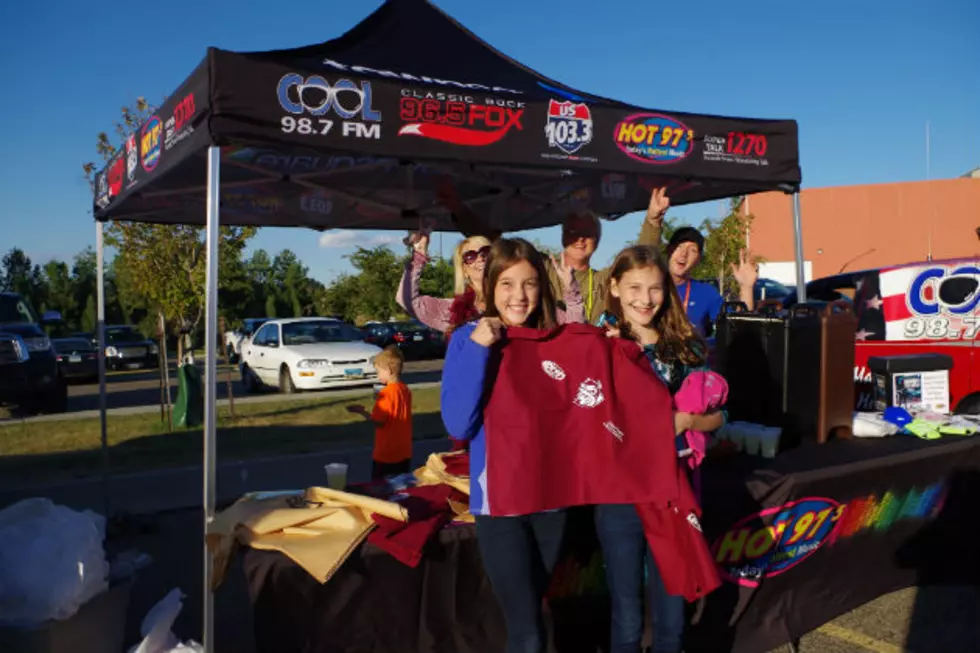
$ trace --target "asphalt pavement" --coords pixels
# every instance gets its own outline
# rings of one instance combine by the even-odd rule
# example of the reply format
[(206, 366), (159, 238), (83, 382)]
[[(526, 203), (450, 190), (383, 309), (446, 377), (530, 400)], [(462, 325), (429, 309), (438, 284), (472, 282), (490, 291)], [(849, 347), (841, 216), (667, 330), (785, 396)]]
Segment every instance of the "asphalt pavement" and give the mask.
[[(143, 371), (114, 373), (107, 376), (106, 389), (107, 409), (114, 414), (132, 414), (159, 410), (161, 395), (160, 370)], [(99, 383), (74, 383), (69, 386), (68, 410), (64, 413), (35, 417), (19, 418), (15, 421), (55, 421), (97, 417), (99, 409)], [(228, 396), (228, 380), (230, 371), (232, 394), (236, 401), (247, 402), (278, 401), (287, 397), (272, 389), (251, 395), (246, 393), (236, 367), (220, 366), (218, 374), (217, 394), (219, 400), (226, 400)], [(403, 378), (410, 386), (441, 381), (443, 359), (405, 362)], [(335, 393), (351, 392), (350, 387), (298, 393), (289, 397), (295, 399), (303, 399)], [(175, 399), (177, 390), (176, 373), (172, 367), (170, 376), (171, 384), (171, 396)], [(0, 419), (0, 424), (8, 420)]]

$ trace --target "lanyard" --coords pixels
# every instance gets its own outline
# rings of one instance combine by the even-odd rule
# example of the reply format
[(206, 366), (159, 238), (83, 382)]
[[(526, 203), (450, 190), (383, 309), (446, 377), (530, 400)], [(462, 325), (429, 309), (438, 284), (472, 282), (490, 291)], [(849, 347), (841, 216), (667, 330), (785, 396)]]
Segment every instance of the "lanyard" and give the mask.
[(591, 320), (593, 302), (593, 271), (590, 266), (588, 273), (588, 287), (585, 305), (585, 316), (587, 322)]
[(690, 296), (692, 282), (690, 280), (687, 282), (684, 301), (684, 307), (685, 313), (687, 313)]

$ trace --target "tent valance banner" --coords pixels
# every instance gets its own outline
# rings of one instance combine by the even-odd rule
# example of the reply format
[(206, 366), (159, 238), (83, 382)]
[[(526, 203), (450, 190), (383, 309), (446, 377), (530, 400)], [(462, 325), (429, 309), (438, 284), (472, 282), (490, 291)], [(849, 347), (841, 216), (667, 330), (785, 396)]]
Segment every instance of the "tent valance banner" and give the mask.
[(241, 53), (212, 49), (181, 87), (129, 139), (96, 180), (95, 218), (167, 223), (204, 224), (206, 149), (211, 145), (222, 146), (221, 222), (230, 225), (302, 226), (319, 228), (410, 229), (424, 216), (439, 230), (455, 229), (437, 199), (439, 187), (448, 177), (461, 199), (495, 228), (511, 231), (557, 224), (574, 208), (587, 207), (602, 215), (615, 216), (645, 207), (652, 188), (666, 185), (673, 205), (773, 190), (796, 192), (800, 183), (796, 121), (721, 117), (638, 107), (574, 89), (541, 75), (491, 47), (425, 0), (390, 0), (343, 36), (317, 45), (277, 51)]

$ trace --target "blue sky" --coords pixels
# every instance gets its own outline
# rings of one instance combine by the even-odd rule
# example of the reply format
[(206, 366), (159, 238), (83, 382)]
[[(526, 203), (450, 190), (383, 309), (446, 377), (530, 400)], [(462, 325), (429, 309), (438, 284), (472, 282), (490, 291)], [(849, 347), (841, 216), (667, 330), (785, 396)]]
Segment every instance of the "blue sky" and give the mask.
[[(804, 187), (907, 181), (925, 179), (925, 122), (931, 123), (931, 177), (954, 177), (980, 165), (980, 3), (975, 0), (887, 0), (805, 2), (705, 0), (680, 3), (625, 1), (437, 0), (437, 4), (493, 45), (534, 69), (575, 87), (652, 108), (799, 120)], [(0, 81), (6, 90), (0, 110), (1, 251), (19, 245), (39, 264), (53, 258), (68, 259), (94, 239), (90, 193), (81, 171), (82, 162), (95, 159), (95, 134), (110, 129), (121, 108), (141, 94), (154, 102), (173, 91), (212, 45), (237, 51), (292, 47), (327, 40), (344, 32), (380, 4), (379, 0), (245, 3), (222, 0), (171, 0), (166, 3), (80, 3), (73, 0), (53, 0), (45, 3), (5, 3), (0, 10)], [(319, 279), (326, 281), (347, 267), (344, 248), (320, 248), (318, 233), (303, 230), (264, 229), (252, 247), (293, 249)], [(596, 261), (605, 262), (637, 231), (639, 216), (630, 216), (606, 227)], [(718, 203), (679, 208), (673, 214), (692, 221), (719, 214)], [(530, 234), (544, 243), (558, 242), (556, 229)], [(443, 238), (447, 252), (457, 239), (449, 233)]]

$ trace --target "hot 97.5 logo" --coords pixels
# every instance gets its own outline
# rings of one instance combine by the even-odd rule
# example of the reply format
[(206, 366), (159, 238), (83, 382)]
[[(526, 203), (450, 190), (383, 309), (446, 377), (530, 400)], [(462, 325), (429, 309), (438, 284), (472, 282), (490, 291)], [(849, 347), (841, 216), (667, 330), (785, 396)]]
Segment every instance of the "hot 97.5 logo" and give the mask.
[(280, 107), (289, 114), (280, 118), (280, 130), (284, 133), (294, 133), (302, 135), (323, 136), (338, 132), (340, 136), (347, 138), (381, 139), (382, 113), (373, 108), (373, 90), (370, 81), (357, 83), (348, 79), (337, 79), (332, 82), (323, 76), (317, 75), (306, 77), (296, 73), (289, 73), (282, 77), (277, 86), (277, 96)]
[(511, 132), (523, 130), (524, 103), (519, 101), (469, 95), (418, 91), (403, 88), (400, 103), (400, 117), (403, 123), (397, 135), (425, 138), (457, 145), (476, 147), (485, 146), (500, 142)]

